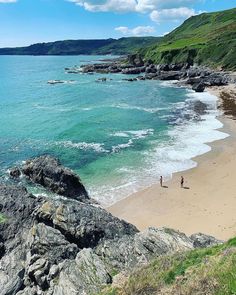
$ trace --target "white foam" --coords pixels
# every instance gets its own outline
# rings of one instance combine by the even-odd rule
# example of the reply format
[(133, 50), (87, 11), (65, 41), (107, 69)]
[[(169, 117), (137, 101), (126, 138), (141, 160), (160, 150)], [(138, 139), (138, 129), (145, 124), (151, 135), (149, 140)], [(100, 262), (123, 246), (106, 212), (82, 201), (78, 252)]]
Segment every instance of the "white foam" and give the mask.
[(91, 142), (92, 143), (82, 142), (75, 143), (71, 141), (62, 141), (60, 142), (55, 142), (56, 145), (63, 145), (63, 147), (75, 148), (83, 150), (87, 150), (91, 149), (99, 153), (103, 153), (110, 152), (104, 148), (104, 144)]
[(115, 145), (117, 146), (112, 146), (112, 153), (114, 153), (118, 152), (122, 149), (128, 148), (129, 147), (133, 145), (133, 140), (131, 139), (129, 139), (127, 143), (121, 144)]
[(148, 108), (136, 106), (132, 106), (127, 104), (116, 104), (118, 105), (113, 105), (110, 107), (118, 108), (122, 109), (135, 110), (151, 113), (156, 113), (160, 111), (161, 110), (163, 110), (167, 108), (162, 108), (158, 107), (154, 108)]
[[(201, 120), (184, 121), (179, 125), (174, 125), (168, 132), (168, 142), (151, 141), (152, 147), (148, 151), (140, 152), (140, 163), (142, 166), (138, 168), (128, 166), (120, 168), (117, 172), (120, 176), (119, 180), (111, 180), (99, 188), (91, 188), (91, 195), (105, 206), (109, 206), (118, 201), (137, 191), (156, 183), (162, 174), (165, 180), (171, 179), (173, 173), (190, 169), (197, 166), (196, 160), (194, 162), (194, 157), (201, 155), (210, 151), (211, 147), (207, 144), (214, 141), (223, 139), (229, 136), (229, 135), (219, 130), (224, 125), (216, 118), (220, 113), (217, 107), (217, 97), (208, 93), (196, 93), (189, 91), (187, 95), (187, 100), (200, 100), (210, 106), (210, 110), (205, 114), (201, 116)], [(144, 134), (136, 131), (125, 131), (124, 134), (136, 136)], [(132, 139), (127, 143), (119, 148), (126, 148), (132, 145)], [(174, 107), (182, 109), (184, 106), (183, 102)]]
[(112, 134), (111, 135), (111, 136), (122, 137), (128, 137), (132, 136), (134, 140), (135, 139), (141, 139), (147, 137), (149, 135), (153, 134), (154, 130), (154, 129), (149, 128), (151, 129), (134, 130), (120, 131), (119, 131)]

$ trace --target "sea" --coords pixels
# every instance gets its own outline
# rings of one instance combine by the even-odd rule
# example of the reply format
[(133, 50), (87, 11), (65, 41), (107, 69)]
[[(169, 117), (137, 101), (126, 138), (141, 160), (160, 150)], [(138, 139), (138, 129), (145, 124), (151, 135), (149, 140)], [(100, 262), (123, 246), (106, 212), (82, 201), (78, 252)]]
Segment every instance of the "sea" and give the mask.
[[(229, 136), (220, 130), (222, 124), (216, 117), (221, 113), (217, 108), (217, 98), (207, 92), (197, 93), (173, 83), (154, 80), (127, 82), (123, 79), (133, 77), (120, 74), (67, 74), (64, 68), (103, 61), (108, 56), (0, 56), (0, 174), (2, 179), (8, 179), (8, 171), (10, 167), (22, 165), (25, 160), (41, 155), (50, 154), (60, 159), (61, 163), (79, 174), (91, 197), (97, 200), (105, 207), (109, 206), (135, 192), (145, 188), (159, 181), (160, 174), (166, 180), (171, 178), (174, 172), (187, 170), (198, 165), (192, 158), (210, 151), (209, 143)], [(66, 83), (53, 85), (46, 83), (50, 80), (62, 80)], [(43, 193), (40, 187), (28, 187), (35, 193)], [(104, 77), (108, 78), (106, 82), (96, 81)]]

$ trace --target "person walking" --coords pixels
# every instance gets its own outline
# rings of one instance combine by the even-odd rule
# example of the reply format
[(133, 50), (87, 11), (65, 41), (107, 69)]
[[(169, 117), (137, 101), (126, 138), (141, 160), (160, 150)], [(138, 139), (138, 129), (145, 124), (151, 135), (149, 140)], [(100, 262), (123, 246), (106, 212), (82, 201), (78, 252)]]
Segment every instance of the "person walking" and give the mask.
[(160, 186), (163, 187), (163, 178), (164, 177), (160, 176)]
[(181, 176), (181, 182), (180, 180), (181, 188), (185, 187), (184, 186), (184, 178), (185, 177)]

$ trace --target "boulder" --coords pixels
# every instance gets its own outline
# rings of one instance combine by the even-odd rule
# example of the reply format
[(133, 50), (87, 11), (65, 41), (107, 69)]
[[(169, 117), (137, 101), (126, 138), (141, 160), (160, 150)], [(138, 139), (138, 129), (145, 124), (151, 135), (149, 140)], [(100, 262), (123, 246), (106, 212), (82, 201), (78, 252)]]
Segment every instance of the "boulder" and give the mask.
[(135, 226), (132, 225), (113, 216), (102, 208), (72, 200), (48, 200), (36, 211), (36, 219), (41, 223), (48, 224), (61, 232), (70, 243), (74, 243), (81, 249), (87, 247), (93, 248), (103, 240), (106, 239), (112, 239), (121, 237), (126, 234), (133, 235), (138, 231)]
[(17, 167), (12, 167), (14, 168), (10, 169), (9, 174), (11, 178), (15, 179), (19, 179), (19, 178), (21, 174), (21, 172), (19, 168)]
[(193, 246), (196, 248), (204, 248), (216, 245), (223, 243), (223, 241), (217, 239), (211, 236), (200, 233), (197, 233), (192, 235), (191, 234), (190, 238), (193, 242)]
[(132, 68), (126, 68), (122, 70), (122, 74), (128, 74), (126, 75), (133, 74), (139, 74), (143, 72), (145, 72), (145, 67), (134, 67)]
[(62, 265), (60, 273), (57, 280), (57, 284), (55, 285), (53, 295), (59, 295), (61, 294), (66, 295), (89, 294), (98, 294), (101, 289), (101, 287), (111, 283), (112, 281), (111, 276), (107, 267), (103, 260), (95, 253), (90, 249), (84, 249), (78, 253), (76, 259), (72, 261), (67, 261)]
[(89, 199), (88, 194), (79, 177), (71, 170), (62, 166), (58, 160), (50, 156), (46, 155), (47, 156), (42, 156), (26, 161), (22, 169), (23, 174), (31, 181), (36, 184), (39, 184), (57, 194), (65, 196), (71, 198), (84, 201)]
[(193, 244), (192, 240), (182, 233), (171, 229), (165, 228), (158, 229), (156, 228), (150, 228), (142, 232), (138, 233), (133, 236), (125, 235), (119, 239), (107, 240), (96, 248), (96, 253), (104, 258), (107, 263), (109, 262), (116, 270), (120, 271), (124, 269), (131, 269), (137, 266), (137, 265), (144, 264), (151, 260), (152, 258), (167, 254), (173, 253), (179, 251), (184, 251), (188, 250), (193, 249)]
[(198, 83), (195, 83), (192, 87), (192, 89), (196, 92), (203, 92), (205, 89), (205, 84), (202, 82)]
[(129, 64), (135, 67), (140, 67), (144, 66), (144, 62), (142, 58), (139, 54), (130, 54), (132, 55), (128, 55), (127, 59)]
[(158, 76), (156, 77), (160, 80), (178, 80), (182, 77), (182, 73), (178, 71), (169, 71), (167, 72), (160, 72)]

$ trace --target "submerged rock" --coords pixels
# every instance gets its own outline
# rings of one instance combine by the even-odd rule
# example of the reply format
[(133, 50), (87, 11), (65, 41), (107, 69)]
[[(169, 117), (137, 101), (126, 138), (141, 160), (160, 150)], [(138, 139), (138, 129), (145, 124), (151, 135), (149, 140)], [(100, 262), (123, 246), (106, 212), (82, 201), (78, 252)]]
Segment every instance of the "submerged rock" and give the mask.
[(17, 167), (12, 167), (14, 168), (10, 169), (9, 173), (10, 177), (14, 179), (18, 179), (20, 177), (21, 173), (20, 169)]
[(72, 198), (79, 200), (84, 200), (89, 199), (88, 194), (79, 177), (71, 170), (62, 166), (58, 160), (50, 156), (42, 156), (26, 161), (22, 169), (23, 174), (31, 181), (36, 184), (39, 184), (57, 194)]

